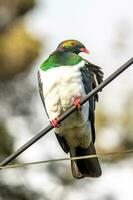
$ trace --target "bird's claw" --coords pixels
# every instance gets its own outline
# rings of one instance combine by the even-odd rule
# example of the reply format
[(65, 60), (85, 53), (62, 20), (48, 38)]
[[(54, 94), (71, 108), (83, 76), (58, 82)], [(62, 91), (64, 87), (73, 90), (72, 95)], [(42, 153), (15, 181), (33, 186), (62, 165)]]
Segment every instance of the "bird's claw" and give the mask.
[(57, 117), (56, 118), (50, 121), (51, 125), (55, 128), (59, 128), (60, 127), (59, 123), (59, 119), (61, 118)]
[(72, 104), (80, 110), (81, 110), (81, 101), (79, 97), (77, 98), (72, 99)]

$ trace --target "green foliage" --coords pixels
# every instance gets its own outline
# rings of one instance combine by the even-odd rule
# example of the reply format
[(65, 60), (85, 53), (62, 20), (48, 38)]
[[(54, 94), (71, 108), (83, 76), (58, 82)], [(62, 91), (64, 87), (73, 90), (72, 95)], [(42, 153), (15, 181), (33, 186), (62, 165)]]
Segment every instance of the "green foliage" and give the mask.
[[(118, 152), (133, 148), (133, 95), (132, 91), (129, 91), (129, 94), (125, 95), (125, 99), (123, 100), (123, 104), (121, 108), (120, 113), (115, 112), (111, 114), (106, 111), (102, 105), (98, 107), (96, 114), (96, 121), (97, 145), (97, 149), (101, 152), (105, 153), (114, 151)], [(130, 156), (130, 154), (121, 154), (121, 155), (110, 157), (103, 159), (106, 162), (111, 161), (109, 162), (114, 162), (119, 161), (125, 158), (126, 157)], [(104, 144), (108, 138), (109, 134), (112, 141), (107, 141), (108, 144), (112, 142), (112, 146), (107, 147), (106, 143), (104, 147)], [(106, 138), (102, 144), (103, 145), (99, 144), (99, 139), (101, 142), (101, 138), (104, 138), (102, 137)], [(117, 141), (115, 144), (115, 139), (117, 139)], [(111, 133), (110, 131), (111, 128)]]
[[(3, 114), (7, 114), (8, 120), (12, 114), (13, 116), (13, 112), (17, 112), (24, 113), (29, 113), (29, 106), (33, 93), (33, 87), (34, 86), (30, 87), (25, 75), (25, 86), (22, 87), (22, 83), (24, 81), (20, 75), (17, 79), (21, 72), (27, 72), (31, 67), (32, 63), (37, 57), (39, 53), (40, 46), (40, 42), (29, 33), (26, 31), (22, 21), (22, 16), (35, 5), (35, 0), (0, 0), (0, 63), (0, 105), (2, 109), (0, 113), (0, 119), (7, 119)], [(40, 196), (35, 192), (20, 182), (18, 184), (12, 179), (8, 185), (8, 175), (1, 170), (0, 177), (0, 200), (31, 200), (40, 199)], [(6, 121), (0, 121), (0, 161), (1, 161), (11, 154), (14, 150), (14, 139), (10, 134), (6, 126)], [(16, 171), (12, 171), (13, 177), (16, 177)], [(26, 174), (23, 174), (23, 178), (25, 181)], [(16, 76), (16, 80), (12, 79)], [(24, 105), (28, 106), (25, 109)], [(24, 90), (27, 93), (23, 93)], [(19, 23), (17, 22), (19, 18)]]
[(0, 42), (1, 46), (0, 51), (0, 79), (2, 80), (9, 79), (22, 72), (30, 68), (32, 63), (37, 56), (38, 56), (40, 44), (36, 39), (24, 30), (24, 26), (20, 25), (15, 25), (11, 27), (7, 31), (0, 34)]
[(133, 148), (133, 93), (131, 92), (127, 97), (127, 99), (126, 99), (124, 104), (123, 107), (120, 117), (121, 130), (123, 137), (123, 138), (122, 142), (126, 149), (127, 148)]
[(101, 129), (109, 124), (109, 118), (106, 112), (103, 108), (103, 105), (102, 105), (96, 109), (96, 117), (95, 115), (96, 119), (96, 128), (98, 131), (98, 133)]
[(4, 158), (13, 152), (13, 139), (10, 135), (6, 127), (3, 122), (0, 122), (0, 160), (4, 159)]

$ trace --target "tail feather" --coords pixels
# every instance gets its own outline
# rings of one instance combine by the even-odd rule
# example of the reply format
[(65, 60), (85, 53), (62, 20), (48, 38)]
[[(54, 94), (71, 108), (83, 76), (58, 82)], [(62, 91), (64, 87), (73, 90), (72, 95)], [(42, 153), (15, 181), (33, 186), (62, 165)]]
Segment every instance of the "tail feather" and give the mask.
[[(71, 168), (73, 176), (73, 177), (78, 179), (83, 178), (83, 176), (80, 172), (77, 165), (77, 161), (75, 160), (71, 160)], [(70, 157), (76, 157), (76, 149), (70, 149)]]
[[(97, 157), (93, 158), (86, 159), (73, 161), (72, 159), (71, 163), (72, 173), (74, 177), (80, 179), (78, 178), (89, 177), (98, 177), (100, 176), (102, 172), (101, 173), (101, 168)], [(93, 142), (91, 142), (90, 146), (86, 149), (80, 147), (76, 147), (74, 150), (70, 150), (70, 155), (71, 157), (80, 156), (91, 155), (95, 155), (96, 153), (96, 152)]]

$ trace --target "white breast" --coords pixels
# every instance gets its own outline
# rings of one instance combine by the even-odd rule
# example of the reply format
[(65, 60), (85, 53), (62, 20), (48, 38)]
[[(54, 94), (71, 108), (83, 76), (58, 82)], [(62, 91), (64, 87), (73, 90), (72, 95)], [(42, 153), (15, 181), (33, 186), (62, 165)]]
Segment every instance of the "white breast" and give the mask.
[[(43, 86), (43, 94), (44, 96), (46, 109), (49, 116), (49, 119), (52, 120), (56, 117), (60, 115), (68, 109), (72, 104), (72, 99), (78, 97), (83, 98), (81, 97), (85, 96), (85, 92), (82, 80), (82, 76), (80, 70), (80, 68), (84, 66), (85, 65), (85, 61), (83, 61), (78, 64), (74, 66), (70, 67), (71, 66), (63, 66), (50, 69), (46, 71), (44, 71), (40, 69), (40, 73), (41, 79)], [(65, 120), (62, 124), (60, 128), (55, 128), (55, 132), (61, 136), (64, 136), (69, 146), (74, 147), (79, 146), (79, 145), (84, 147), (87, 148), (91, 140), (91, 126), (89, 120), (88, 122), (89, 108), (89, 101), (82, 106), (82, 110), (80, 111), (76, 111)]]
[[(78, 97), (82, 98), (85, 94), (84, 87), (82, 82), (82, 78), (80, 70), (80, 68), (84, 66), (85, 62), (83, 61), (78, 64), (74, 66), (70, 67), (71, 66), (63, 66), (50, 69), (46, 71), (42, 71), (40, 68), (40, 73), (41, 79), (43, 86), (43, 91), (47, 112), (49, 116), (50, 120), (51, 120), (60, 115), (72, 105), (72, 99)], [(61, 129), (66, 129), (83, 126), (88, 120), (89, 103), (88, 102), (83, 105), (82, 107), (82, 111), (80, 112), (80, 116), (77, 112), (73, 113), (70, 117), (69, 116), (63, 125)]]

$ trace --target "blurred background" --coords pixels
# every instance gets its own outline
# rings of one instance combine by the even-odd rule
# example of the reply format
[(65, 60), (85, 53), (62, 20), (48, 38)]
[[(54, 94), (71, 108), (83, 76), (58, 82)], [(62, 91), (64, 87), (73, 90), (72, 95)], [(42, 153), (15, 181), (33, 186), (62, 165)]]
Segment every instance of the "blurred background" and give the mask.
[[(40, 64), (57, 46), (62, 40), (71, 39), (76, 39), (82, 42), (91, 51), (89, 56), (82, 55), (91, 62), (102, 67), (104, 74), (104, 78), (108, 77), (113, 71), (119, 67), (131, 57), (133, 52), (133, 15), (132, 10), (133, 4), (132, 0), (117, 1), (95, 0), (84, 1), (78, 0), (60, 0), (56, 1), (52, 0), (0, 0), (0, 161), (13, 152), (21, 146), (49, 123), (39, 96), (37, 80), (37, 71)], [(103, 171), (103, 175), (97, 179), (90, 179), (76, 180), (72, 178), (69, 161), (57, 163), (51, 163), (43, 165), (31, 166), (23, 168), (4, 170), (0, 171), (0, 199), (3, 200), (58, 200), (62, 199), (67, 200), (77, 199), (88, 200), (132, 200), (133, 171), (133, 160), (131, 155), (124, 155), (100, 159)], [(133, 148), (133, 83), (132, 79), (133, 75), (133, 66), (132, 66), (116, 79), (99, 94), (100, 98), (96, 111), (97, 152), (122, 151)], [(50, 159), (68, 156), (61, 149), (52, 131), (44, 137), (21, 155), (14, 161), (19, 163)]]

